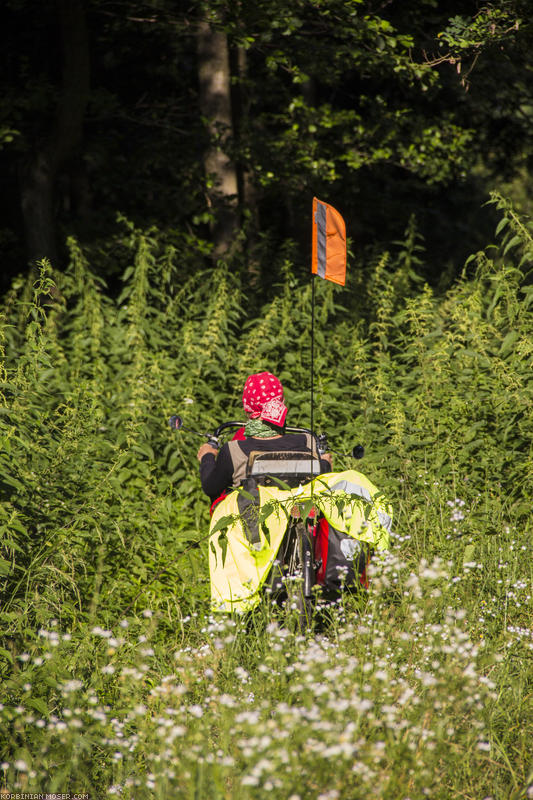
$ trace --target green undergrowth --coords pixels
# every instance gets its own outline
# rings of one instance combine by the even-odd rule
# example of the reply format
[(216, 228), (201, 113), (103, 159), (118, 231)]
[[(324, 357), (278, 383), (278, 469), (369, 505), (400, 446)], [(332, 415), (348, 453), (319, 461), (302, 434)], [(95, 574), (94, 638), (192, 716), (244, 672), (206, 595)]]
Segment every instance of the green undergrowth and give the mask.
[(189, 428), (207, 431), (226, 419), (242, 419), (240, 397), (247, 374), (268, 368), (284, 382), (291, 424), (309, 425), (311, 286), (286, 259), (283, 281), (258, 313), (249, 296), (245, 271), (233, 263), (197, 271), (198, 254), (179, 252), (156, 231), (139, 231), (124, 221), (119, 256), (126, 266), (121, 294), (111, 299), (76, 240), (69, 240), (70, 268), (61, 274), (43, 262), (37, 283), (17, 281), (2, 303), (0, 340), (0, 568), (1, 768), (8, 791), (90, 791), (95, 797), (259, 798), (341, 800), (364, 798), (524, 798), (533, 796), (531, 752), (532, 662), (531, 566), (533, 290), (530, 280), (533, 241), (530, 228), (501, 197), (494, 197), (501, 214), (496, 245), (470, 256), (457, 283), (440, 293), (421, 283), (415, 269), (425, 252), (412, 224), (401, 243), (368, 264), (351, 263), (346, 290), (316, 281), (315, 421), (339, 454), (361, 442), (366, 450), (362, 463), (337, 454), (334, 469), (360, 469), (389, 496), (395, 513), (393, 550), (373, 563), (369, 595), (343, 598), (311, 637), (298, 636), (291, 615), (275, 617), (267, 601), (247, 620), (210, 619), (207, 598), (207, 502), (200, 489), (195, 453), (201, 439), (169, 431), (168, 416), (180, 412)]

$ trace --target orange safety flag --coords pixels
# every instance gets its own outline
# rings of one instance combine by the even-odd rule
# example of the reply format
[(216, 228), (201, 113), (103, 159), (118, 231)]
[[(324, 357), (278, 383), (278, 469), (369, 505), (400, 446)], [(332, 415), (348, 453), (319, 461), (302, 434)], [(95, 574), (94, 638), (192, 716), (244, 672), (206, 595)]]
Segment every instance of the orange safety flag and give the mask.
[(313, 201), (312, 240), (312, 273), (341, 285), (345, 286), (346, 268), (346, 232), (344, 220), (338, 211), (328, 204), (322, 202), (315, 197)]

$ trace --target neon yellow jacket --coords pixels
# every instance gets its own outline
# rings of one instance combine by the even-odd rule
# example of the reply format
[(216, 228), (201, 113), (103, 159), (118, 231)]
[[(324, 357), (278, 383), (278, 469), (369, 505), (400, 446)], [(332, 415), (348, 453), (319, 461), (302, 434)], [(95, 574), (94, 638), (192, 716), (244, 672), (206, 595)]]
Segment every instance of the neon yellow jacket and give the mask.
[(259, 531), (258, 541), (252, 544), (246, 534), (246, 525), (238, 510), (239, 490), (233, 491), (216, 506), (211, 520), (209, 546), (209, 561), (212, 609), (216, 611), (243, 613), (253, 608), (260, 601), (260, 591), (276, 558), (290, 518), (290, 510), (297, 503), (312, 502), (334, 528), (378, 550), (389, 548), (392, 520), (392, 509), (374, 484), (360, 472), (348, 470), (343, 472), (323, 474), (301, 487), (285, 490), (274, 487), (259, 487), (259, 504), (256, 512)]

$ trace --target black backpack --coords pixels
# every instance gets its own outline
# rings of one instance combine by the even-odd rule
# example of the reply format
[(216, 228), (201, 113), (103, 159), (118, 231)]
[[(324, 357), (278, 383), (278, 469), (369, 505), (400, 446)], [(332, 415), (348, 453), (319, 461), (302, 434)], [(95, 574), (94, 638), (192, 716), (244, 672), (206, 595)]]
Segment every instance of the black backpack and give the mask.
[(228, 443), (233, 465), (233, 484), (242, 489), (237, 502), (245, 533), (252, 547), (258, 547), (261, 539), (258, 524), (258, 486), (296, 487), (321, 473), (320, 459), (315, 447), (311, 450), (311, 435), (306, 433), (309, 451), (252, 451), (248, 456), (243, 452), (236, 440)]
[(292, 488), (310, 480), (321, 472), (320, 458), (315, 445), (311, 448), (312, 436), (306, 433), (307, 450), (281, 451), (252, 451), (248, 456), (243, 452), (237, 440), (228, 443), (230, 453), (233, 465), (233, 485), (242, 487), (249, 490), (262, 486), (277, 486), (282, 488), (284, 484)]

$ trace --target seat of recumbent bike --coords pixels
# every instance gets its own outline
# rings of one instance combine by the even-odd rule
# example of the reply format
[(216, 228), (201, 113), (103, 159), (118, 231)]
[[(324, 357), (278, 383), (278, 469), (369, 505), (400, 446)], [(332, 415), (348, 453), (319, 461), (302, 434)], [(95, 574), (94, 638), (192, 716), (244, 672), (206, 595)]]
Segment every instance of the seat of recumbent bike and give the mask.
[(272, 452), (252, 451), (249, 456), (247, 471), (247, 476), (255, 481), (257, 485), (270, 486), (281, 486), (285, 485), (294, 488), (320, 474), (322, 470), (318, 456), (305, 451), (276, 451)]

